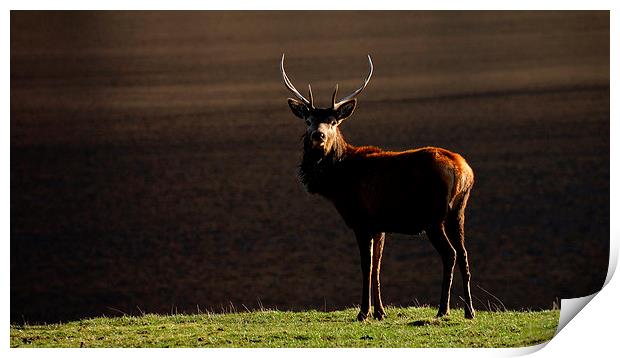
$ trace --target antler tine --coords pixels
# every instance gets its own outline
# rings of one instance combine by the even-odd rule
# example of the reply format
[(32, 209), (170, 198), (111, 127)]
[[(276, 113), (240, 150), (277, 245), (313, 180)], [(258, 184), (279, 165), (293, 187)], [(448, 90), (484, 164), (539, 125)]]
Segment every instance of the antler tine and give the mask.
[(369, 73), (362, 86), (348, 96), (342, 99), (336, 103), (334, 103), (334, 108), (346, 101), (347, 101), (355, 97), (361, 92), (362, 92), (367, 85), (372, 75), (373, 71), (373, 66), (372, 62), (371, 57), (372, 56), (368, 55)]
[(283, 53), (281, 60), (280, 68), (283, 79), (286, 86), (297, 98), (301, 100), (307, 105), (312, 106), (312, 102), (308, 100), (296, 90), (292, 83), (286, 74), (284, 67), (284, 62), (285, 56)]
[(309, 96), (310, 108), (314, 108), (313, 103), (313, 96), (311, 86), (312, 85), (308, 84)]
[(332, 97), (332, 108), (335, 108), (336, 106), (336, 98), (338, 90), (338, 84), (336, 84)]

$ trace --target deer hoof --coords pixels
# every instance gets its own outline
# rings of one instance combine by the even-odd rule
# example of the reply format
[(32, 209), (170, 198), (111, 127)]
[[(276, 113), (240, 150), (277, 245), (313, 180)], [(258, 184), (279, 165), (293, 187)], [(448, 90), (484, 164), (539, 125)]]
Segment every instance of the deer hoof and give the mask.
[(474, 319), (475, 317), (475, 311), (473, 309), (469, 310), (470, 309), (465, 309), (465, 318), (468, 319)]
[(450, 310), (441, 310), (437, 313), (436, 317), (439, 318), (446, 316), (448, 316), (450, 312), (448, 311)]
[(387, 317), (387, 314), (382, 310), (378, 310), (380, 311), (375, 311), (373, 315), (374, 318), (380, 321)]
[(361, 322), (366, 320), (369, 314), (367, 313), (363, 313), (365, 312), (360, 311), (357, 316), (357, 320)]

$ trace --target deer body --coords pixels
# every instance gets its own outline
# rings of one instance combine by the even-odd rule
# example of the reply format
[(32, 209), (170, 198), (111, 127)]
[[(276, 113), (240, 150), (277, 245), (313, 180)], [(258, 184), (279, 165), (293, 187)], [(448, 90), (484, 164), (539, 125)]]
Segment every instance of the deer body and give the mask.
[(429, 147), (401, 152), (387, 152), (375, 147), (357, 147), (349, 146), (343, 156), (333, 161), (324, 160), (319, 163), (303, 163), (300, 167), (300, 176), (309, 191), (323, 196), (333, 203), (349, 228), (356, 230), (368, 230), (378, 232), (394, 232), (406, 234), (417, 234), (428, 229), (429, 225), (443, 220), (453, 204), (463, 197), (473, 184), (473, 172), (461, 156), (440, 148)]
[(454, 267), (458, 263), (463, 279), (466, 318), (474, 318), (474, 313), (470, 290), (470, 273), (464, 241), (464, 212), (474, 181), (473, 171), (460, 155), (441, 148), (428, 147), (398, 152), (384, 151), (376, 147), (356, 147), (347, 143), (340, 132), (339, 125), (351, 115), (356, 105), (355, 97), (366, 86), (372, 73), (372, 63), (369, 55), (370, 73), (363, 86), (351, 95), (336, 103), (337, 86), (332, 97), (332, 106), (328, 108), (314, 108), (311, 89), (308, 101), (295, 89), (284, 71), (284, 55), (281, 64), (281, 70), (286, 85), (301, 101), (289, 98), (289, 106), (295, 115), (305, 120), (308, 127), (303, 138), (304, 152), (299, 171), (300, 179), (310, 193), (319, 194), (332, 202), (348, 227), (354, 231), (360, 252), (362, 275), (362, 297), (358, 320), (365, 320), (370, 313), (371, 292), (374, 303), (374, 317), (381, 320), (385, 315), (380, 292), (380, 266), (386, 232), (418, 234), (424, 230), (441, 256), (443, 264), (443, 281), (438, 317), (449, 313), (450, 291)]

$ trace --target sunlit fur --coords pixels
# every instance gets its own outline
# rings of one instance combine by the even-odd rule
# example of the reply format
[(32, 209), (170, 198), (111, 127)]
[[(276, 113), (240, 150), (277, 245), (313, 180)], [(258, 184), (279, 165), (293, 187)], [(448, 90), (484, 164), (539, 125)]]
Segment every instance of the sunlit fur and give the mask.
[(315, 148), (308, 132), (303, 136), (304, 152), (299, 171), (300, 179), (309, 192), (320, 194), (333, 202), (349, 227), (355, 230), (359, 229), (375, 231), (396, 232), (415, 234), (430, 230), (433, 225), (443, 224), (448, 214), (454, 211), (469, 192), (473, 184), (473, 171), (460, 155), (441, 148), (429, 147), (398, 152), (384, 151), (377, 147), (371, 146), (354, 147), (345, 141), (338, 127), (333, 127), (333, 137), (328, 137), (327, 153)]
[(459, 265), (463, 281), (466, 318), (473, 318), (475, 314), (470, 291), (470, 273), (464, 239), (464, 213), (474, 181), (473, 171), (460, 155), (442, 148), (428, 147), (397, 152), (387, 151), (371, 146), (356, 147), (347, 143), (338, 127), (353, 111), (356, 104), (355, 100), (348, 102), (346, 112), (338, 108), (308, 108), (298, 101), (289, 98), (289, 105), (295, 115), (305, 120), (308, 128), (303, 136), (303, 156), (299, 169), (299, 177), (309, 192), (319, 194), (332, 202), (348, 226), (354, 231), (360, 251), (363, 278), (361, 306), (357, 319), (365, 320), (370, 312), (371, 290), (374, 303), (374, 318), (383, 319), (385, 315), (380, 292), (380, 268), (385, 232), (393, 232), (407, 234), (418, 234), (424, 231), (441, 256), (443, 264), (443, 281), (438, 316), (449, 314), (450, 291), (455, 263)]

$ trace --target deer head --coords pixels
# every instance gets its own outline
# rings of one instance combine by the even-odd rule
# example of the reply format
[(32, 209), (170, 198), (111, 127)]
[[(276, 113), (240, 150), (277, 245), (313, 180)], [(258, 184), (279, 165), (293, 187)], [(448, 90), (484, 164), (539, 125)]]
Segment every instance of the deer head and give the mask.
[(331, 152), (335, 142), (339, 137), (339, 133), (338, 126), (353, 113), (356, 106), (357, 101), (355, 97), (361, 93), (368, 83), (373, 73), (373, 65), (370, 55), (368, 55), (369, 73), (362, 86), (349, 95), (337, 101), (338, 84), (336, 84), (332, 97), (331, 106), (326, 108), (318, 108), (314, 106), (311, 86), (308, 85), (308, 100), (295, 88), (285, 72), (284, 65), (284, 53), (281, 60), (280, 68), (284, 82), (287, 88), (294, 94), (297, 99), (289, 98), (288, 103), (294, 115), (304, 120), (307, 126), (306, 137), (310, 144), (313, 150), (321, 152), (325, 155)]

